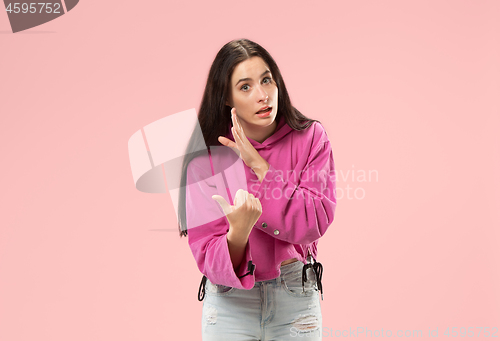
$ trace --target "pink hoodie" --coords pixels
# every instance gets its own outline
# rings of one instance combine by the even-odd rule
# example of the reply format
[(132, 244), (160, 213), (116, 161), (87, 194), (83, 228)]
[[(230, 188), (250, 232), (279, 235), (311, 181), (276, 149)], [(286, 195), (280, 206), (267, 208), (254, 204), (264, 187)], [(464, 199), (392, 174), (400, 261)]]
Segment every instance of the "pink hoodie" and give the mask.
[[(207, 156), (196, 157), (189, 165), (187, 173), (186, 202), (188, 237), (189, 244), (200, 271), (213, 283), (243, 289), (251, 289), (257, 281), (273, 279), (280, 275), (280, 265), (282, 261), (295, 257), (306, 265), (308, 252), (316, 259), (318, 240), (333, 222), (336, 205), (336, 189), (333, 154), (326, 131), (320, 123), (315, 122), (307, 129), (300, 131), (294, 130), (281, 119), (274, 134), (261, 143), (248, 139), (254, 147), (270, 166), (262, 183), (258, 179), (254, 172), (240, 160), (231, 149), (223, 146), (210, 148), (211, 157)], [(239, 188), (243, 188), (260, 199), (262, 206), (262, 215), (251, 230), (243, 261), (235, 273), (230, 257), (226, 236), (229, 229), (229, 224), (218, 203), (210, 197), (215, 194), (223, 196), (229, 204), (234, 205), (232, 199)], [(227, 137), (234, 141), (231, 131)]]

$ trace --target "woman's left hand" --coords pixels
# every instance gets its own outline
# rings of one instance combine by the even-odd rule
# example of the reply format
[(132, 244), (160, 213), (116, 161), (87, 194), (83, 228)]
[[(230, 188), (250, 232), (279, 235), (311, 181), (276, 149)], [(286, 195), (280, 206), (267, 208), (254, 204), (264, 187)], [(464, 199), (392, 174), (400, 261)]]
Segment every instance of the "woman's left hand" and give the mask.
[(227, 138), (219, 135), (218, 141), (222, 144), (233, 149), (239, 156), (247, 166), (251, 168), (255, 171), (262, 169), (262, 170), (267, 171), (268, 167), (269, 167), (267, 163), (260, 155), (250, 142), (246, 136), (243, 129), (240, 124), (237, 117), (236, 113), (235, 108), (232, 108), (231, 111), (233, 126), (231, 129), (233, 136), (235, 140), (234, 142)]

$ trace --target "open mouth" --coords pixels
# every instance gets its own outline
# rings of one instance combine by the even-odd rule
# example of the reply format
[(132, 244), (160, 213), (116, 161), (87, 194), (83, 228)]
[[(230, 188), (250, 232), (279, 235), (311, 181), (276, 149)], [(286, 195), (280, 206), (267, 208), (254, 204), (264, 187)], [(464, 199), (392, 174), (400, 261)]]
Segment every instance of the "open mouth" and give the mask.
[(267, 107), (266, 109), (258, 111), (256, 114), (265, 114), (271, 112), (272, 108), (273, 107)]

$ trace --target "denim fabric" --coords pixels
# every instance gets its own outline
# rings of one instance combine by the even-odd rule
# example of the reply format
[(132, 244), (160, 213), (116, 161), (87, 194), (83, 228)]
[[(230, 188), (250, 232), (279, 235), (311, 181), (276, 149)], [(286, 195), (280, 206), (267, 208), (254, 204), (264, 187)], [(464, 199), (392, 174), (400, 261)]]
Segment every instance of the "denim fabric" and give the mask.
[(300, 339), (315, 340), (321, 340), (322, 318), (319, 295), (315, 274), (312, 268), (307, 269), (307, 280), (302, 288), (302, 271), (304, 264), (300, 260), (280, 267), (281, 275), (271, 280), (256, 282), (253, 288), (248, 290), (214, 284), (207, 280), (206, 285), (206, 295), (203, 302), (202, 317), (202, 341), (265, 340), (295, 340)]

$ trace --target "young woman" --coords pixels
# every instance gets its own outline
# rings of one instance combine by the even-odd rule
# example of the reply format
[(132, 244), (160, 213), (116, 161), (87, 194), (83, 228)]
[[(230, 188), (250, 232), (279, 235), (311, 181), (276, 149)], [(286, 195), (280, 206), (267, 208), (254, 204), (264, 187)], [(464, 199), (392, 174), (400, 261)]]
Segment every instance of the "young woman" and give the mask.
[[(202, 321), (203, 340), (285, 340), (306, 337), (310, 340), (321, 340), (322, 319), (320, 301), (322, 266), (316, 261), (318, 240), (333, 221), (336, 205), (334, 163), (331, 145), (325, 130), (318, 121), (307, 118), (292, 106), (281, 73), (272, 57), (263, 47), (246, 39), (230, 41), (218, 53), (210, 69), (198, 117), (204, 141), (193, 136), (184, 161), (179, 200), (179, 226), (181, 236), (188, 236), (189, 244), (199, 269), (204, 275), (200, 286), (199, 299), (203, 300)], [(243, 180), (233, 179), (230, 174), (237, 168), (234, 158), (243, 161), (241, 172)]]

